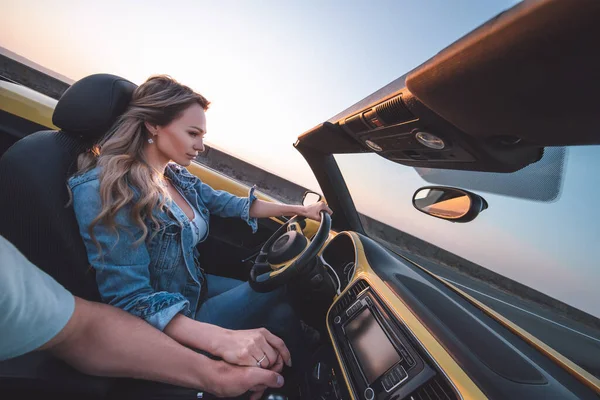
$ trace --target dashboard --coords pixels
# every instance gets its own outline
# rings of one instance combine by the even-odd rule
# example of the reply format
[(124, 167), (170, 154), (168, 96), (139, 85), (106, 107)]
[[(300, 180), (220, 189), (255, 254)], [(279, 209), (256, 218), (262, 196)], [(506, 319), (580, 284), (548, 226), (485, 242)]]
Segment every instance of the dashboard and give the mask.
[[(348, 376), (352, 376), (351, 384), (353, 392), (359, 394), (356, 397), (368, 400), (386, 398), (392, 395), (404, 397), (435, 376), (436, 374), (429, 361), (425, 361), (400, 325), (393, 319), (388, 311), (365, 281), (361, 279), (355, 282), (339, 304), (330, 312), (328, 322)], [(457, 397), (451, 396), (452, 389), (443, 381), (435, 383), (449, 400)]]
[(475, 304), (426, 272), (367, 237), (354, 232), (340, 232), (331, 240), (322, 252), (322, 261), (338, 292), (327, 314), (326, 325), (337, 360), (345, 389), (336, 392), (335, 399), (395, 400), (410, 399), (452, 400), (457, 399), (555, 398), (568, 399), (597, 398), (600, 389), (580, 371), (569, 370), (567, 361), (555, 358), (540, 344), (519, 333), (517, 326), (511, 331), (509, 322), (502, 324)]
[(456, 399), (455, 390), (428, 355), (424, 355), (420, 345), (393, 315), (376, 292), (364, 278), (356, 278), (358, 259), (352, 235), (342, 234), (333, 239), (323, 252), (323, 261), (329, 267), (328, 272), (333, 282), (339, 285), (337, 290), (341, 294), (328, 313), (327, 325), (343, 369), (352, 398), (368, 400), (394, 398), (410, 398), (409, 395), (419, 396), (417, 389), (423, 387), (423, 396), (429, 392), (436, 395), (435, 399)]

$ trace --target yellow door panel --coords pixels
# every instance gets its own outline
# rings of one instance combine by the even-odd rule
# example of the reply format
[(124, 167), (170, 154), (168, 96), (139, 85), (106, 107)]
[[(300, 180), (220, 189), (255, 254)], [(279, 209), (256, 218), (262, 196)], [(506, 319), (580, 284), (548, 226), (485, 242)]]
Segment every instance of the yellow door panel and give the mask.
[(7, 82), (0, 81), (0, 97), (2, 101), (0, 104), (0, 108), (4, 111), (22, 118), (52, 129), (58, 129), (52, 122), (52, 114), (58, 101), (26, 87)]

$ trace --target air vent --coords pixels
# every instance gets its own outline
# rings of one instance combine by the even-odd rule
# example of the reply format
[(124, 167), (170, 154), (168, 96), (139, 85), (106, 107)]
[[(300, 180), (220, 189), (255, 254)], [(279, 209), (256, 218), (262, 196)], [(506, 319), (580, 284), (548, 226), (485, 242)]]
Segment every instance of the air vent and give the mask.
[(367, 131), (371, 128), (365, 124), (361, 118), (360, 114), (356, 115), (346, 119), (344, 124), (343, 126), (347, 128), (351, 133), (355, 133), (356, 134), (362, 132)]
[(381, 104), (375, 107), (376, 112), (380, 119), (388, 125), (391, 124), (395, 124), (412, 120), (416, 119), (414, 115), (406, 108), (400, 96), (398, 96)]
[(406, 399), (415, 400), (456, 400), (457, 398), (455, 394), (448, 384), (438, 376), (437, 376), (427, 382), (409, 396), (406, 397)]
[(363, 279), (359, 280), (350, 288), (349, 292), (352, 292), (355, 299), (360, 292), (368, 287), (368, 285)]
[(356, 282), (338, 301), (335, 306), (333, 310), (334, 314), (338, 314), (352, 304), (356, 299), (358, 294), (368, 287), (367, 282), (361, 279)]
[(354, 300), (356, 298), (349, 292), (343, 296), (340, 300), (339, 302), (339, 306), (343, 309), (350, 305)]

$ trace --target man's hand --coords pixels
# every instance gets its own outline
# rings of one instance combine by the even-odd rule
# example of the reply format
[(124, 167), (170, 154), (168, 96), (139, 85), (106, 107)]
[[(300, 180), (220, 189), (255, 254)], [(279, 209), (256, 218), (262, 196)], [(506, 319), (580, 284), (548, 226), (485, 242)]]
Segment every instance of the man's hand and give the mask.
[(254, 367), (243, 367), (231, 365), (222, 361), (217, 361), (218, 365), (214, 369), (214, 374), (215, 380), (206, 390), (219, 397), (234, 397), (239, 396), (247, 392), (253, 392), (249, 400), (257, 400), (261, 398), (264, 392), (268, 387), (275, 388), (281, 387), (284, 383), (284, 379), (279, 373), (266, 369)]
[(274, 335), (264, 328), (259, 328), (250, 330), (228, 330), (219, 341), (219, 343), (215, 350), (214, 354), (229, 363), (241, 366), (258, 367), (280, 372), (283, 367), (283, 363), (291, 367), (292, 362), (290, 353), (282, 339)]
[(310, 219), (317, 221), (321, 221), (321, 211), (324, 211), (331, 215), (333, 213), (331, 209), (327, 206), (327, 204), (321, 201), (314, 204), (307, 206), (305, 206), (302, 215)]

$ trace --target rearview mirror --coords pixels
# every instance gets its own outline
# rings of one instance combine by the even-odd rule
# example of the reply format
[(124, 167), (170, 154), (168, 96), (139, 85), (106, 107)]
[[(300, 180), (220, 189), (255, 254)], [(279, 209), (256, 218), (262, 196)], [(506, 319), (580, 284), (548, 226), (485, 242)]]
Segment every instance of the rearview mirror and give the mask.
[(304, 206), (308, 206), (314, 204), (318, 202), (322, 199), (321, 195), (315, 192), (309, 190), (305, 192), (303, 196), (302, 203)]
[(416, 209), (426, 214), (453, 222), (468, 222), (473, 220), (477, 215), (488, 207), (487, 202), (481, 197), (473, 193), (460, 189), (449, 187), (432, 187), (418, 188), (413, 197), (413, 204)]

